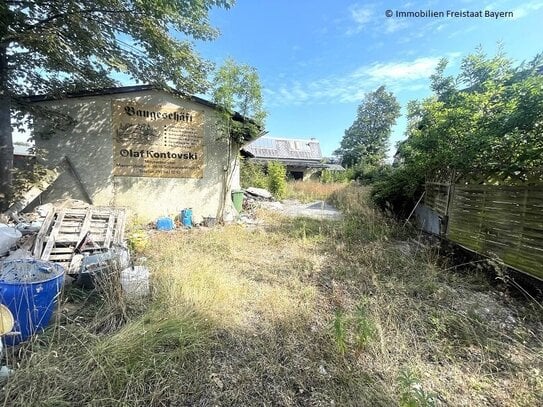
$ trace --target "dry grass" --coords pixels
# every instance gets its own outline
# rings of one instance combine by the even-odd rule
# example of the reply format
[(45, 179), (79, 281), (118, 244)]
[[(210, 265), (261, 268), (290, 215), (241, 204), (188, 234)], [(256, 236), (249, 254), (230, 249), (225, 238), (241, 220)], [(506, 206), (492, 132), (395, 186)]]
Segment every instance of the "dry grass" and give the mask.
[(288, 199), (294, 199), (299, 200), (302, 202), (310, 202), (318, 200), (325, 200), (335, 192), (345, 188), (346, 184), (338, 183), (323, 183), (313, 180), (306, 181), (291, 181), (287, 183), (287, 191), (286, 195)]
[(284, 218), (277, 214), (261, 213), (268, 226), (254, 229), (236, 225), (208, 230), (151, 234), (146, 252), (153, 279), (153, 296), (144, 304), (127, 304), (115, 292), (89, 298), (79, 291), (70, 291), (66, 298), (72, 308), (65, 307), (53, 329), (9, 357), (18, 363), (17, 372), (2, 389), (4, 405), (189, 406), (258, 406), (265, 405), (304, 406), (392, 406), (456, 405), (519, 406), (541, 405), (543, 392), (541, 331), (543, 319), (537, 306), (498, 289), (485, 275), (453, 273), (440, 254), (415, 242), (420, 238), (381, 216), (366, 203), (366, 191), (352, 187), (336, 191), (330, 199), (345, 211), (345, 220), (338, 222)]

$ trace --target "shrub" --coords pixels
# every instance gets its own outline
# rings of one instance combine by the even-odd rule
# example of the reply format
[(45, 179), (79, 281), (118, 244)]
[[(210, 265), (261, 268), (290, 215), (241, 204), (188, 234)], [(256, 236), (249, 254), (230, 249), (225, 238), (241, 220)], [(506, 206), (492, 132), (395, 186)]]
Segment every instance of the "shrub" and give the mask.
[(402, 167), (394, 169), (387, 175), (374, 184), (371, 193), (371, 198), (379, 208), (391, 210), (394, 214), (400, 218), (407, 216), (413, 207), (416, 201), (422, 192), (423, 186), (423, 179), (420, 174), (412, 171), (405, 167)]
[(252, 187), (263, 188), (268, 188), (268, 179), (264, 169), (263, 165), (252, 162), (245, 160), (241, 160), (240, 176), (241, 186), (244, 188)]
[(272, 161), (268, 165), (268, 187), (269, 191), (273, 194), (275, 198), (280, 199), (284, 197), (286, 193), (287, 189), (286, 172), (286, 167), (280, 163)]
[(388, 164), (387, 164), (377, 166), (373, 165), (361, 165), (353, 168), (354, 173), (352, 177), (361, 183), (361, 184), (366, 185), (370, 185), (387, 178), (391, 174), (392, 170), (392, 166)]
[(330, 183), (347, 182), (353, 179), (354, 172), (350, 169), (343, 171), (331, 171), (326, 169), (321, 172), (320, 181), (323, 183)]
[(332, 183), (334, 179), (334, 173), (331, 171), (326, 169), (321, 172), (320, 181), (323, 183)]

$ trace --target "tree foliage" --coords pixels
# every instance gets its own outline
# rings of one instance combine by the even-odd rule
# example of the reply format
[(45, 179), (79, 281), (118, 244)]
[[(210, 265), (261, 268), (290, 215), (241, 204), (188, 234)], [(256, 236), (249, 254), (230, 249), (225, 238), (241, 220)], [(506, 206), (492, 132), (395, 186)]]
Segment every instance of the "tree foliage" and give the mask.
[(0, 149), (0, 185), (2, 193), (10, 187), (13, 150), (10, 123), (10, 109), (20, 113), (15, 118), (15, 125), (22, 125), (22, 115), (29, 106), (25, 104), (24, 96), (31, 94), (60, 94), (64, 92), (116, 85), (112, 74), (124, 74), (134, 81), (159, 85), (173, 85), (176, 89), (189, 93), (204, 91), (212, 64), (202, 59), (195, 51), (191, 41), (195, 39), (210, 40), (218, 36), (218, 31), (209, 25), (208, 14), (214, 6), (229, 8), (235, 0), (19, 0), (7, 0), (0, 3)]
[(228, 0), (73, 0), (2, 1), (1, 45), (8, 48), (9, 81), (1, 85), (14, 96), (27, 94), (48, 93), (113, 84), (110, 74), (114, 72), (127, 74), (134, 80), (159, 84), (172, 83), (175, 88), (192, 93), (201, 91), (212, 65), (199, 57), (189, 39), (212, 40), (218, 35), (218, 31), (209, 25), (208, 12), (214, 6), (230, 7), (234, 1)]
[(401, 163), (389, 177), (374, 188), (374, 197), (379, 204), (409, 202), (415, 198), (415, 194), (420, 194), (425, 181), (443, 177), (447, 182), (454, 173), (456, 181), (498, 183), (540, 183), (543, 179), (543, 85), (543, 54), (537, 55), (532, 61), (515, 66), (502, 50), (490, 57), (479, 49), (462, 60), (460, 73), (455, 77), (444, 75), (447, 61), (443, 59), (430, 79), (433, 95), (422, 101), (413, 101), (408, 104), (408, 114), (407, 139), (399, 144), (398, 152)]
[(543, 56), (539, 55), (529, 63), (524, 63), (517, 67), (501, 51), (492, 57), (487, 57), (480, 48), (476, 53), (469, 55), (463, 59), (460, 72), (456, 78), (446, 77), (442, 74), (447, 61), (442, 62), (431, 79), (434, 95), (421, 102), (411, 102), (408, 107), (408, 118), (407, 141), (401, 144), (399, 151), (406, 165), (427, 177), (440, 173), (455, 173), (466, 178), (483, 175), (491, 181), (499, 182), (536, 180), (541, 177), (543, 164), (543, 75), (538, 71), (543, 65)]
[[(234, 60), (229, 58), (225, 62), (217, 71), (213, 81), (213, 99), (215, 103), (224, 109), (224, 121), (228, 128), (228, 132), (236, 141), (241, 142), (243, 138), (256, 138), (263, 128), (266, 115), (263, 105), (262, 90), (258, 74), (255, 68), (248, 65), (236, 63)], [(232, 115), (233, 112), (238, 112), (245, 118), (250, 120), (233, 120)]]
[(400, 106), (393, 94), (387, 91), (384, 85), (376, 90), (367, 94), (358, 108), (357, 116), (350, 128), (346, 130), (339, 149), (334, 153), (342, 156), (342, 164), (347, 167), (351, 167), (362, 164), (373, 166), (380, 164), (385, 157), (388, 146), (388, 141), (392, 128), (400, 114)]

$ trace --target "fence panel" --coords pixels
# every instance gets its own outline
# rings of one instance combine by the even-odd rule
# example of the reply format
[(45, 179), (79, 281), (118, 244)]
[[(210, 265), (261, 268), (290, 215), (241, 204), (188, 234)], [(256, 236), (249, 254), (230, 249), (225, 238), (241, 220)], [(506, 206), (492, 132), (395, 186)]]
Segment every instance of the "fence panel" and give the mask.
[(448, 208), (448, 202), (449, 196), (450, 184), (444, 183), (432, 182), (428, 182), (425, 189), (426, 191), (424, 200), (424, 204), (428, 207), (432, 209), (440, 215), (445, 216)]
[(529, 186), (461, 185), (455, 185), (453, 189), (449, 211), (449, 218), (446, 237), (450, 240), (477, 252), (492, 257), (497, 257), (510, 266), (543, 280), (543, 186)]

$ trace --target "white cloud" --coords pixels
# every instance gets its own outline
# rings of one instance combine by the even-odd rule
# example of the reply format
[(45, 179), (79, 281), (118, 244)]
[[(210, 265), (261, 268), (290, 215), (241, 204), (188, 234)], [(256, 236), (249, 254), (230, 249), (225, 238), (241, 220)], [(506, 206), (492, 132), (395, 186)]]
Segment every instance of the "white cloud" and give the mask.
[(408, 25), (406, 21), (404, 19), (404, 21), (396, 19), (387, 19), (385, 23), (385, 29), (386, 33), (393, 33), (408, 27)]
[(536, 11), (543, 7), (543, 2), (539, 1), (535, 2), (532, 2), (526, 3), (519, 7), (513, 10), (513, 19), (519, 19), (526, 16), (530, 14), (531, 12)]
[(365, 6), (354, 4), (349, 7), (349, 10), (351, 18), (354, 21), (355, 25), (348, 28), (347, 33), (348, 35), (352, 35), (360, 32), (372, 21), (374, 14), (374, 10), (372, 6)]
[(433, 72), (440, 58), (432, 57), (427, 57), (425, 58), (419, 58), (413, 61), (396, 63), (380, 64), (373, 64), (370, 69), (366, 69), (364, 73), (374, 79), (379, 80), (410, 80), (424, 78), (428, 78)]
[[(441, 57), (423, 57), (408, 61), (385, 63), (377, 63), (370, 65), (366, 65), (340, 76), (320, 78), (307, 83), (297, 81), (283, 82), (276, 87), (265, 89), (268, 103), (275, 105), (298, 105), (304, 103), (320, 104), (328, 102), (332, 100), (347, 103), (360, 101), (367, 92), (374, 90), (383, 83), (389, 89), (396, 93), (403, 92), (412, 92), (429, 88), (429, 79)], [(446, 56), (451, 60), (458, 58), (458, 54), (450, 53)]]

